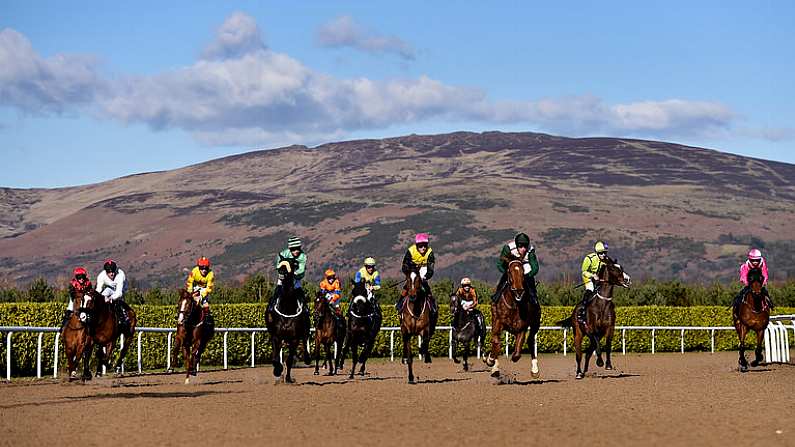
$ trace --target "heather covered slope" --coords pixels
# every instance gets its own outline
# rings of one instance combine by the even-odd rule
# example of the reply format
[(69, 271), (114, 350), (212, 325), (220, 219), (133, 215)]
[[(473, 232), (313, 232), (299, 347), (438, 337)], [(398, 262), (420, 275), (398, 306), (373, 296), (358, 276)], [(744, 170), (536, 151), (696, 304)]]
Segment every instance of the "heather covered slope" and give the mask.
[(310, 278), (330, 264), (344, 271), (352, 270), (366, 254), (377, 257), (385, 274), (396, 276), (401, 256), (415, 231), (430, 232), (441, 276), (469, 275), (494, 281), (493, 261), (500, 245), (518, 230), (525, 230), (533, 240), (542, 264), (541, 280), (574, 279), (582, 256), (597, 237), (609, 240), (613, 251), (636, 277), (677, 278), (690, 281), (730, 280), (748, 244), (764, 245), (777, 279), (795, 276), (795, 165), (754, 159), (703, 149), (659, 142), (608, 138), (573, 139), (532, 133), (462, 133), (342, 142), (311, 148), (300, 146), (246, 153), (170, 171), (130, 176), (94, 185), (46, 190), (0, 189), (0, 276), (11, 282), (24, 282), (39, 274), (65, 274), (73, 264), (85, 263), (95, 272), (103, 258), (111, 256), (119, 260), (133, 278), (145, 284), (175, 285), (200, 252), (214, 258), (219, 276), (236, 279), (265, 268), (290, 233), (303, 236), (310, 254)]

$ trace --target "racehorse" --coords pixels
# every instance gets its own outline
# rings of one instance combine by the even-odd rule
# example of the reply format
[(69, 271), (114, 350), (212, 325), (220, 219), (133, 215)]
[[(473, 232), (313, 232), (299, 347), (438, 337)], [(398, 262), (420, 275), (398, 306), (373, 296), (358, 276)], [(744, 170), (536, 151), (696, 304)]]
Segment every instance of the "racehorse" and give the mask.
[(514, 348), (511, 358), (512, 362), (517, 362), (521, 357), (521, 349), (526, 337), (531, 359), (531, 373), (534, 378), (539, 377), (539, 371), (535, 346), (536, 342), (535, 337), (540, 327), (541, 311), (540, 305), (532, 300), (525, 294), (524, 273), (522, 262), (517, 259), (509, 263), (506, 271), (508, 286), (503, 288), (498, 299), (491, 304), (492, 322), (492, 345), (491, 352), (484, 358), (484, 362), (491, 367), (491, 375), (496, 378), (500, 376), (499, 363), (498, 359), (501, 349), (501, 343), (500, 338), (504, 330), (515, 336)]
[[(96, 376), (101, 377), (103, 365), (109, 368), (117, 338), (122, 334), (124, 338), (117, 361), (114, 367), (116, 373), (121, 374), (121, 367), (128, 349), (132, 342), (137, 322), (136, 314), (125, 302), (121, 301), (111, 304), (110, 299), (94, 291), (90, 294), (94, 298), (85, 303), (91, 318), (90, 331), (96, 350), (97, 365)], [(117, 320), (113, 305), (124, 306), (130, 323), (127, 327), (122, 327)]]
[(407, 274), (403, 293), (405, 297), (401, 311), (401, 331), (403, 343), (403, 356), (408, 368), (408, 383), (414, 383), (413, 364), (411, 345), (411, 336), (418, 335), (422, 337), (422, 341), (419, 347), (419, 353), (424, 355), (424, 363), (431, 363), (431, 357), (429, 351), (429, 343), (432, 336), (431, 314), (433, 310), (419, 274), (418, 272), (412, 271)]
[(465, 310), (458, 299), (453, 299), (451, 303), (451, 311), (455, 317), (454, 320), (458, 323), (453, 325), (452, 332), (452, 344), (453, 362), (460, 363), (457, 354), (458, 343), (462, 343), (464, 347), (463, 364), (464, 371), (469, 371), (468, 359), (470, 351), (470, 342), (474, 340), (478, 348), (482, 347), (485, 340), (486, 332), (485, 322), (482, 319), (482, 314), (476, 309), (469, 311)]
[(180, 348), (183, 354), (186, 374), (185, 383), (190, 383), (190, 375), (196, 375), (199, 362), (202, 354), (207, 344), (214, 335), (214, 321), (209, 312), (201, 322), (202, 309), (189, 291), (180, 288), (177, 308), (178, 314), (175, 344), (172, 353), (171, 365), (175, 365)]
[(266, 314), (266, 325), (271, 338), (273, 374), (278, 380), (285, 368), (280, 359), (281, 348), (287, 345), (288, 351), (284, 381), (288, 383), (294, 383), (291, 373), (295, 360), (298, 345), (306, 343), (307, 335), (309, 331), (307, 320), (303, 315), (306, 310), (299, 291), (295, 287), (294, 272), (297, 266), (297, 262), (280, 256), (280, 261), (277, 268), (279, 279), (281, 283), (281, 293), (271, 299), (276, 299), (272, 310)]
[[(615, 306), (612, 300), (614, 286), (629, 288), (631, 284), (631, 279), (617, 262), (607, 257), (595, 276), (599, 279), (595, 291), (595, 295), (587, 307), (586, 318), (584, 323), (578, 321), (577, 316), (582, 303), (576, 305), (570, 317), (557, 323), (562, 327), (574, 327), (574, 340), (577, 368), (575, 379), (582, 379), (587, 372), (591, 356), (595, 350), (597, 357), (596, 363), (598, 367), (604, 366), (606, 370), (612, 370), (611, 353), (616, 317)], [(581, 369), (582, 353), (582, 339), (588, 336), (589, 344), (586, 354), (584, 368)], [(600, 342), (603, 337), (605, 341), (605, 361), (603, 361)]]
[[(349, 379), (353, 379), (357, 363), (361, 364), (359, 375), (364, 376), (367, 360), (372, 350), (376, 337), (380, 330), (382, 317), (371, 295), (372, 291), (368, 291), (363, 281), (354, 284), (351, 303), (348, 313), (348, 327), (343, 357), (344, 359), (350, 349), (352, 356), (352, 365)], [(357, 351), (361, 346), (361, 352)]]
[[(328, 371), (327, 375), (335, 375), (337, 370), (341, 365), (345, 335), (345, 319), (341, 316), (337, 319), (326, 295), (323, 291), (318, 291), (315, 300), (315, 357), (316, 365), (314, 374), (319, 375), (319, 362), (321, 345), (325, 348)], [(334, 342), (338, 346), (336, 359), (332, 354)]]
[(72, 288), (71, 297), (72, 301), (78, 308), (70, 317), (62, 331), (63, 340), (68, 366), (68, 376), (70, 381), (77, 379), (77, 364), (80, 358), (82, 358), (83, 364), (83, 369), (82, 380), (91, 380), (90, 366), (89, 368), (91, 352), (93, 345), (89, 327), (91, 320), (87, 307), (90, 301), (97, 298), (104, 299), (100, 294), (91, 289), (86, 293), (81, 296), (78, 291)]
[(754, 268), (749, 270), (747, 277), (749, 288), (742, 298), (739, 304), (733, 307), (733, 321), (739, 340), (739, 370), (745, 373), (748, 369), (748, 363), (745, 357), (745, 338), (750, 330), (755, 330), (757, 338), (755, 352), (755, 359), (749, 364), (754, 367), (758, 366), (762, 360), (762, 341), (765, 330), (769, 324), (770, 312), (769, 306), (762, 291), (763, 283), (762, 269)]

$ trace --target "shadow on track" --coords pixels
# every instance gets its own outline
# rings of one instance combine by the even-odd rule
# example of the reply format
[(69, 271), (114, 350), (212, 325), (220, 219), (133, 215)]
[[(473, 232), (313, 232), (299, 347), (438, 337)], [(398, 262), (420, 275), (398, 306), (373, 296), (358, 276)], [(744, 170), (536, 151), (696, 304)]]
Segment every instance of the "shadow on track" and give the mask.
[(41, 401), (6, 405), (0, 405), (0, 409), (9, 409), (32, 406), (36, 407), (52, 405), (76, 403), (87, 401), (110, 399), (135, 399), (139, 398), (148, 399), (189, 398), (194, 398), (209, 395), (239, 393), (228, 391), (197, 391), (195, 392), (169, 392), (157, 393), (153, 392), (133, 393), (104, 393), (91, 396), (84, 396), (68, 397), (58, 400)]

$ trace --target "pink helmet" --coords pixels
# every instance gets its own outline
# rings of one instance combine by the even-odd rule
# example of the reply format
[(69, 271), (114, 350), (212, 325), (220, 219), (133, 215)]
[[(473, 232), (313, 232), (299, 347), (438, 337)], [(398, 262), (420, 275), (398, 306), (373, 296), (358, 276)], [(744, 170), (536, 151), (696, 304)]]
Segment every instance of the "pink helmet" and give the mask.
[(755, 248), (751, 249), (748, 253), (748, 259), (751, 261), (757, 261), (761, 260), (762, 256), (762, 255), (761, 251)]
[(429, 235), (426, 233), (418, 233), (415, 238), (415, 242), (416, 244), (425, 243), (429, 243)]

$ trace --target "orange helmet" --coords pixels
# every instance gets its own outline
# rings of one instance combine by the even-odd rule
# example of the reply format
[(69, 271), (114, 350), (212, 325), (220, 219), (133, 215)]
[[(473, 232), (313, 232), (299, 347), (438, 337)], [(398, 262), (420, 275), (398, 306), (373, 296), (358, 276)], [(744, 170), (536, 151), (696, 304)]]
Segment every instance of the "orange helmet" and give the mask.
[(336, 274), (334, 270), (330, 268), (325, 271), (325, 277), (327, 278), (336, 276)]
[(197, 266), (201, 267), (205, 267), (209, 268), (210, 266), (210, 262), (208, 258), (203, 256), (197, 260)]

